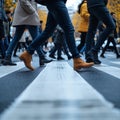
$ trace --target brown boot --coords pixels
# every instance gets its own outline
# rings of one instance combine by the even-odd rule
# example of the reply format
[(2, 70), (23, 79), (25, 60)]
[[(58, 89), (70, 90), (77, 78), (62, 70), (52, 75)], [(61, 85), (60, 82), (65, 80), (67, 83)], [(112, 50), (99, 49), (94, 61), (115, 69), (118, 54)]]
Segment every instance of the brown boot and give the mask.
[(82, 60), (83, 59), (77, 58), (75, 58), (73, 59), (74, 63), (74, 70), (77, 70), (83, 68), (87, 68), (93, 66), (95, 64), (93, 62), (87, 63)]
[(31, 53), (30, 55), (27, 51), (25, 51), (19, 56), (20, 60), (22, 60), (27, 68), (31, 70), (35, 70), (34, 69), (31, 64), (32, 57)]

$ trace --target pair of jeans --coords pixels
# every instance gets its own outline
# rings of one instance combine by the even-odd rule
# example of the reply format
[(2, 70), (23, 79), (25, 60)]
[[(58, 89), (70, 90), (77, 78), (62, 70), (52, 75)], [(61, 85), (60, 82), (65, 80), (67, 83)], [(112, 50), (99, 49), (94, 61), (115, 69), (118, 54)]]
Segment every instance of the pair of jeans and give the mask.
[(74, 36), (74, 29), (69, 16), (68, 11), (65, 4), (63, 0), (59, 0), (57, 1), (51, 2), (51, 4), (46, 4), (47, 8), (49, 12), (48, 13), (46, 27), (44, 31), (43, 30), (42, 34), (38, 34), (40, 35), (36, 38), (35, 39), (29, 46), (27, 50), (31, 55), (34, 53), (34, 50), (44, 43), (50, 36), (52, 36), (53, 33), (57, 25), (59, 24), (62, 29), (64, 30), (66, 39), (69, 49), (72, 54), (73, 58), (78, 57), (79, 57), (79, 55), (78, 51), (76, 47)]
[[(92, 49), (97, 52), (98, 52), (100, 48), (108, 36), (115, 28), (115, 24), (111, 15), (108, 10), (105, 6), (95, 6), (97, 7), (92, 7), (88, 9), (90, 14), (89, 23), (89, 27), (86, 38), (86, 52), (85, 50), (86, 56), (86, 60), (88, 56), (89, 57), (88, 53), (87, 55), (88, 51), (90, 51)], [(94, 44), (94, 39), (96, 32), (98, 24), (101, 20), (106, 26), (106, 27), (103, 31), (99, 36), (96, 44)]]
[[(10, 43), (8, 48), (6, 52), (6, 56), (11, 56), (14, 49), (17, 44), (22, 36), (26, 28), (27, 29), (28, 29), (30, 33), (30, 34), (32, 37), (32, 39), (34, 39), (38, 36), (39, 32), (39, 27), (38, 26), (26, 25), (19, 25), (21, 26), (16, 26), (16, 29), (15, 34), (13, 39)], [(36, 50), (39, 56), (43, 56), (43, 54), (41, 48), (40, 47), (37, 49)]]

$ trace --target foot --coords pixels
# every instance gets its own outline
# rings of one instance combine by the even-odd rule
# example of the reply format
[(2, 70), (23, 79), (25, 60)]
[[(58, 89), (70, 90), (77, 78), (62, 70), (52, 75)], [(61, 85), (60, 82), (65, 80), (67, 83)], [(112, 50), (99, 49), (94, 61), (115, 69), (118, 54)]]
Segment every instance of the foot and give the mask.
[(92, 58), (87, 58), (86, 61), (88, 63), (94, 62)]
[(14, 57), (18, 57), (15, 53), (13, 56)]
[(10, 60), (4, 59), (0, 62), (4, 65), (17, 66), (15, 65), (18, 65)]
[(83, 59), (77, 58), (75, 58), (73, 59), (74, 63), (74, 70), (78, 70), (82, 68), (86, 68), (90, 67), (94, 65), (94, 62), (87, 63), (82, 60)]
[(106, 57), (102, 54), (101, 53), (100, 57), (104, 58)]
[(72, 56), (68, 56), (68, 60), (72, 59)]
[(50, 54), (49, 57), (52, 57), (50, 58), (56, 59), (56, 57), (55, 56)]
[(96, 64), (101, 64), (101, 62), (98, 58), (98, 52), (93, 50), (90, 50), (88, 53), (89, 57), (90, 55), (93, 60), (95, 65)]
[(25, 51), (19, 56), (20, 60), (22, 60), (27, 68), (31, 70), (35, 70), (34, 69), (31, 64), (32, 59), (32, 55), (30, 54), (26, 51)]
[(101, 61), (99, 60), (94, 60), (94, 64), (101, 64)]
[(120, 55), (117, 55), (116, 58), (120, 58)]
[(46, 63), (52, 62), (52, 60), (51, 59), (47, 59), (45, 56), (44, 58), (40, 58), (39, 65), (40, 63), (40, 66), (45, 64)]
[(57, 60), (64, 60), (64, 58), (62, 57), (58, 57)]

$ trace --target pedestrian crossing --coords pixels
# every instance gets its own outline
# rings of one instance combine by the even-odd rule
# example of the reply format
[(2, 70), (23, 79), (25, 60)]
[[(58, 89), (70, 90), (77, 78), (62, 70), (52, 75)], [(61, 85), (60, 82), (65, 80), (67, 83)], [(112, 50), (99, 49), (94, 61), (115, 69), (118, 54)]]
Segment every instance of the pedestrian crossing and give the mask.
[[(94, 66), (94, 68), (95, 68), (106, 73), (115, 77), (119, 79), (120, 79), (120, 68), (114, 67), (115, 66), (111, 66), (104, 64), (102, 64), (98, 66)], [(117, 62), (117, 64), (120, 64), (120, 62)], [(115, 61), (114, 63), (116, 63)]]
[[(101, 94), (89, 84), (86, 81), (81, 75), (74, 71), (72, 67), (65, 61), (55, 61), (50, 63), (49, 63), (44, 69), (34, 80), (25, 90), (15, 101), (1, 116), (1, 120), (9, 120), (7, 119), (16, 120), (74, 120), (79, 120), (80, 118), (83, 120), (119, 120), (120, 118), (120, 112), (118, 109), (114, 108), (114, 105), (110, 102), (105, 99), (102, 94)], [(103, 72), (113, 76), (119, 79), (120, 79), (119, 73), (120, 69), (119, 67), (110, 66), (109, 64), (102, 64), (98, 66), (93, 66), (95, 69)], [(9, 68), (9, 69), (4, 76), (18, 70), (24, 67), (23, 63), (19, 62), (16, 66), (8, 67), (5, 69)], [(119, 61), (115, 62), (113, 63), (119, 66), (120, 62)], [(2, 73), (0, 79), (2, 76), (3, 78)], [(11, 72), (10, 71), (11, 68)]]
[(22, 68), (23, 68), (24, 64), (21, 62), (17, 62), (17, 66), (0, 66), (0, 78), (1, 78), (16, 71)]

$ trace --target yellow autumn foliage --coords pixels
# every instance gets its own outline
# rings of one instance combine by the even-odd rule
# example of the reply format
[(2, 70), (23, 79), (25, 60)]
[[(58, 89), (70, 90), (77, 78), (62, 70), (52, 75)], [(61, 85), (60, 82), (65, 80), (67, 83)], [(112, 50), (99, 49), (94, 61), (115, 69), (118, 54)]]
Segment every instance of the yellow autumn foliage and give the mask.
[(39, 9), (38, 10), (39, 19), (44, 22), (42, 24), (42, 29), (44, 29), (46, 24), (47, 16), (47, 15), (46, 11)]
[(13, 11), (15, 9), (17, 0), (16, 1), (14, 0), (4, 0), (4, 6), (5, 10)]
[(120, 0), (109, 0), (108, 9), (111, 11), (109, 12), (114, 12), (116, 14), (117, 24), (119, 28), (120, 26)]

